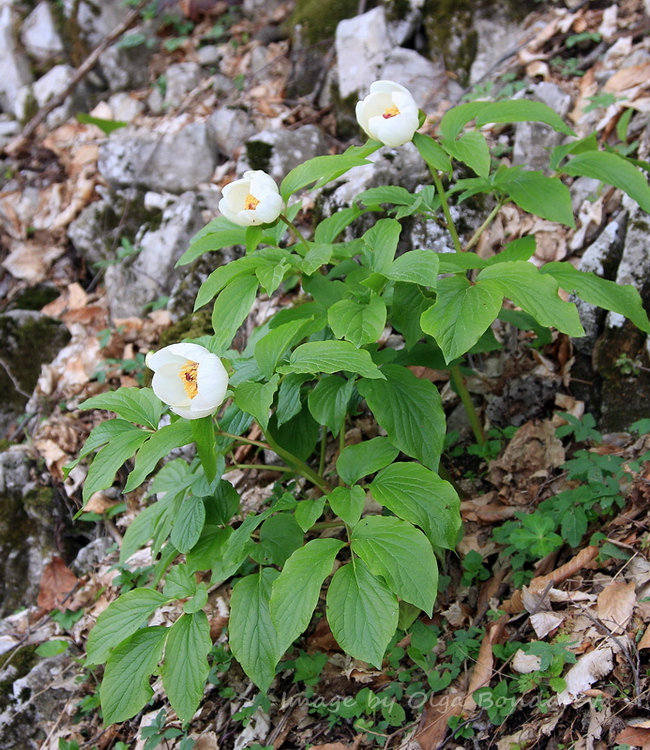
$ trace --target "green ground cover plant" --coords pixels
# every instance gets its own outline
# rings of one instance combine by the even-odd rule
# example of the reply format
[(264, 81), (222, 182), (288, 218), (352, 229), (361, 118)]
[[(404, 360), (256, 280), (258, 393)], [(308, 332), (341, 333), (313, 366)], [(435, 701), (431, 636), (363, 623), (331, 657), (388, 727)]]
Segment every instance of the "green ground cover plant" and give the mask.
[[(650, 325), (636, 290), (579, 271), (566, 262), (534, 266), (535, 236), (514, 240), (487, 261), (471, 252), (502, 206), (511, 203), (540, 217), (574, 227), (570, 193), (562, 178), (586, 175), (620, 188), (650, 212), (650, 189), (640, 169), (650, 166), (599, 148), (595, 136), (579, 139), (551, 108), (528, 100), (464, 103), (443, 115), (435, 138), (417, 131), (424, 121), (407, 89), (383, 80), (357, 106), (357, 116), (370, 140), (339, 155), (317, 157), (293, 169), (278, 186), (267, 174), (252, 170), (222, 190), (221, 215), (197, 234), (179, 262), (183, 267), (205, 254), (234, 244), (246, 247), (246, 255), (215, 270), (199, 289), (195, 309), (211, 306), (214, 334), (163, 348), (147, 359), (154, 374), (151, 388), (124, 388), (87, 399), (83, 408), (108, 410), (118, 415), (94, 428), (78, 458), (93, 456), (83, 491), (83, 500), (112, 485), (117, 471), (133, 458), (124, 493), (143, 487), (150, 502), (129, 526), (120, 549), (121, 565), (142, 547), (151, 543), (153, 566), (146, 576), (124, 577), (124, 592), (100, 615), (87, 643), (86, 666), (106, 664), (99, 694), (106, 725), (136, 716), (152, 697), (151, 676), (159, 675), (172, 708), (185, 725), (193, 719), (206, 686), (233, 657), (265, 695), (283, 657), (309, 626), (325, 587), (326, 616), (334, 638), (347, 654), (380, 669), (395, 635), (413, 626), (421, 612), (431, 617), (439, 586), (438, 561), (457, 544), (461, 531), (459, 496), (439, 463), (445, 443), (445, 416), (436, 386), (415, 376), (408, 365), (446, 369), (468, 413), (478, 446), (487, 440), (460, 370), (466, 354), (499, 347), (490, 325), (519, 307), (536, 332), (552, 329), (577, 337), (584, 333), (575, 304), (560, 297), (560, 287), (594, 305), (623, 314), (648, 333)], [(586, 531), (594, 504), (616, 503), (620, 465), (576, 454), (566, 469), (587, 485), (552, 499), (554, 506), (516, 520), (506, 539), (523, 563), (559, 543), (576, 543)], [(322, 220), (307, 237), (296, 225), (303, 191), (318, 189), (361, 165), (383, 144), (398, 148), (411, 140), (430, 169), (432, 184), (415, 193), (391, 185), (366, 190), (349, 206)], [(543, 122), (568, 137), (549, 157), (553, 176), (493, 161), (483, 128), (490, 123)], [(272, 467), (285, 477), (259, 512), (242, 515), (238, 491), (222, 476), (240, 444), (274, 452), (284, 464)], [(441, 255), (422, 247), (397, 255), (403, 219), (416, 214), (446, 226), (456, 251)], [(270, 296), (298, 278), (302, 289), (293, 307), (282, 309), (253, 331), (241, 352), (231, 346), (260, 292)], [(227, 580), (233, 583), (226, 658), (215, 651), (205, 610), (210, 591)], [(428, 672), (428, 688), (434, 691), (447, 687), (468, 655), (478, 651), (480, 630), (459, 631), (447, 645), (448, 670)], [(459, 204), (477, 194), (487, 194), (493, 207), (477, 232), (463, 244), (452, 218), (450, 198)], [(373, 710), (368, 692), (350, 710), (368, 731), (385, 731), (402, 717), (397, 709)], [(362, 406), (386, 434), (358, 444), (345, 444), (346, 423)], [(182, 612), (171, 627), (147, 625), (155, 611), (177, 601)], [(365, 213), (376, 217), (372, 227), (354, 240), (341, 239), (343, 231)], [(411, 647), (413, 660), (430, 666), (425, 633), (420, 633)], [(384, 346), (384, 330), (399, 332), (406, 343), (400, 350)], [(196, 458), (166, 460), (171, 451), (194, 443)], [(326, 449), (333, 440), (339, 444), (335, 466), (327, 466)], [(475, 175), (454, 180), (454, 165), (461, 163)], [(381, 513), (364, 514), (369, 496), (382, 507)], [(481, 578), (481, 567), (472, 560), (466, 575)], [(573, 509), (574, 523), (564, 523), (564, 509)], [(256, 423), (262, 438), (247, 437)], [(557, 677), (550, 665), (543, 679)]]

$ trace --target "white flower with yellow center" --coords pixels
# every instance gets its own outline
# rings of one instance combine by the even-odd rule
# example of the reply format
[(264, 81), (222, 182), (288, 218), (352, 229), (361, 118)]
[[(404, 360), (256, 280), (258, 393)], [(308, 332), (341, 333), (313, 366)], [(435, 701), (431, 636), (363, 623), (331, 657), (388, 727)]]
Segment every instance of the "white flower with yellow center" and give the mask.
[(228, 375), (220, 359), (201, 345), (189, 343), (178, 343), (163, 348), (156, 352), (147, 354), (146, 363), (154, 372), (152, 387), (157, 397), (169, 406), (173, 412), (187, 419), (197, 419), (213, 414), (224, 400), (228, 384)]
[(252, 170), (244, 173), (243, 178), (235, 181), (224, 187), (222, 191), (222, 198), (219, 203), (219, 209), (226, 218), (239, 225), (245, 227), (271, 223), (277, 219), (283, 208), (283, 201), (279, 193), (278, 186), (271, 176), (260, 170)]
[(356, 104), (356, 116), (360, 125), (369, 137), (391, 147), (398, 147), (412, 140), (413, 136), (419, 125), (419, 115), (418, 108), (411, 94), (403, 85), (390, 81), (377, 81), (370, 85), (370, 94)]

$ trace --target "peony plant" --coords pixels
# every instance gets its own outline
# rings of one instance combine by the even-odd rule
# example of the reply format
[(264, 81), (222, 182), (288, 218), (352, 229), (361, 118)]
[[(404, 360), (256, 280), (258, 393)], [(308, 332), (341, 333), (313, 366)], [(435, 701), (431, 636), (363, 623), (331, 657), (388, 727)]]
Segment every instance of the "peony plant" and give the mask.
[[(86, 664), (106, 664), (100, 694), (106, 724), (134, 717), (152, 697), (151, 676), (159, 674), (172, 707), (182, 722), (190, 722), (199, 706), (212, 660), (208, 592), (227, 581), (232, 585), (227, 647), (260, 692), (268, 691), (280, 660), (322, 611), (320, 596), (325, 591), (325, 616), (336, 642), (351, 658), (379, 667), (396, 629), (407, 630), (422, 612), (431, 617), (437, 595), (439, 562), (457, 543), (461, 526), (458, 494), (439, 463), (445, 435), (445, 415), (436, 385), (413, 375), (411, 364), (449, 369), (454, 387), (467, 408), (478, 442), (483, 442), (483, 425), (470, 399), (460, 367), (466, 354), (499, 347), (490, 327), (507, 305), (507, 318), (522, 327), (552, 328), (574, 337), (584, 334), (575, 304), (559, 295), (560, 289), (624, 315), (648, 333), (650, 325), (637, 291), (577, 270), (569, 262), (534, 266), (535, 235), (508, 242), (494, 258), (483, 259), (471, 252), (502, 206), (510, 203), (540, 217), (574, 227), (569, 190), (562, 178), (586, 175), (619, 187), (650, 212), (650, 189), (636, 162), (599, 148), (595, 137), (579, 139), (552, 109), (534, 101), (473, 102), (455, 107), (442, 117), (433, 136), (417, 131), (421, 116), (410, 93), (398, 83), (378, 81), (356, 108), (359, 124), (371, 139), (340, 154), (314, 158), (291, 171), (278, 187), (269, 175), (254, 170), (224, 188), (220, 216), (197, 234), (179, 262), (182, 266), (230, 244), (246, 247), (246, 255), (214, 270), (198, 291), (196, 309), (212, 306), (213, 335), (163, 348), (147, 359), (154, 373), (152, 389), (124, 388), (86, 400), (85, 408), (107, 409), (119, 415), (95, 427), (79, 458), (96, 451), (83, 490), (84, 503), (95, 491), (107, 488), (126, 461), (131, 468), (123, 492), (142, 487), (150, 502), (128, 528), (119, 552), (122, 564), (147, 544), (155, 567), (149, 583), (118, 597), (99, 617), (88, 639)], [(431, 184), (415, 194), (393, 185), (364, 190), (351, 206), (323, 219), (307, 235), (296, 224), (302, 190), (318, 189), (359, 165), (384, 144), (395, 149), (412, 140), (431, 172)], [(542, 122), (568, 137), (549, 157), (555, 177), (499, 162), (493, 157), (482, 126), (528, 120)], [(282, 464), (271, 467), (283, 477), (267, 504), (246, 515), (225, 470), (238, 467), (238, 446), (274, 452)], [(414, 215), (445, 225), (456, 251), (440, 255), (424, 247), (397, 255), (403, 218)], [(260, 291), (270, 297), (296, 278), (302, 289), (293, 306), (282, 308), (253, 332), (241, 352), (231, 344)], [(494, 207), (477, 233), (463, 240), (455, 227), (450, 206), (481, 192), (490, 195)], [(370, 412), (383, 434), (357, 444), (347, 442), (346, 426), (356, 411)], [(153, 613), (175, 601), (182, 612), (171, 626), (146, 626)], [(341, 239), (343, 231), (365, 213), (374, 218), (371, 227), (353, 240)], [(165, 460), (173, 449), (195, 443), (196, 458)], [(402, 337), (402, 348), (386, 346), (386, 329)], [(474, 175), (455, 178), (458, 163)], [(335, 462), (328, 463), (328, 446), (336, 445)]]

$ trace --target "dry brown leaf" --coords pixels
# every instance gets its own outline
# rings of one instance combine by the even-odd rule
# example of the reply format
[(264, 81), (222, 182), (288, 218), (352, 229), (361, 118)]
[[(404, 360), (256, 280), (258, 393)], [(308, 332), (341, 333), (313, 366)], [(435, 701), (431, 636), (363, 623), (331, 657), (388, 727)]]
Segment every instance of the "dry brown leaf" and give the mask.
[(209, 731), (201, 735), (194, 744), (194, 750), (219, 750), (219, 746), (217, 736), (215, 732)]
[(647, 63), (623, 68), (612, 75), (606, 83), (604, 87), (604, 91), (614, 93), (618, 93), (638, 85), (650, 85), (650, 63)]
[(450, 717), (461, 715), (464, 698), (464, 693), (456, 692), (449, 692), (438, 695), (432, 695), (425, 705), (418, 729), (414, 738), (422, 750), (436, 750), (444, 740), (448, 730), (448, 721)]
[(119, 503), (103, 492), (99, 491), (94, 493), (93, 493), (84, 507), (84, 511), (96, 513), (101, 515)]
[(37, 602), (38, 606), (47, 610), (52, 610), (61, 606), (79, 582), (77, 578), (65, 564), (63, 560), (57, 556), (53, 556), (51, 562), (46, 565), (42, 574)]
[(494, 663), (493, 650), (494, 644), (498, 642), (509, 619), (508, 615), (502, 615), (498, 620), (488, 625), (486, 632), (481, 643), (480, 649), (473, 669), (468, 688), (467, 695), (463, 707), (464, 711), (470, 712), (476, 710), (476, 704), (473, 698), (473, 693), (483, 687), (488, 686), (493, 675), (493, 667)]
[(564, 616), (551, 611), (542, 611), (532, 614), (530, 617), (531, 624), (538, 638), (543, 638), (561, 625), (565, 618)]
[(627, 584), (621, 581), (611, 581), (598, 596), (597, 605), (597, 615), (600, 620), (612, 633), (617, 634), (623, 633), (632, 616), (636, 600), (635, 585), (633, 581)]
[(564, 677), (566, 684), (566, 689), (557, 695), (559, 705), (569, 705), (579, 698), (585, 690), (591, 688), (593, 683), (609, 674), (613, 668), (613, 653), (611, 648), (597, 649), (583, 655), (578, 660), (570, 669)]
[(46, 279), (48, 272), (54, 261), (63, 254), (64, 248), (55, 245), (45, 246), (40, 242), (30, 240), (15, 243), (6, 259), (2, 262), (2, 266), (16, 279), (24, 280), (33, 285)]
[(319, 745), (312, 745), (310, 750), (346, 750), (347, 746), (346, 744), (339, 742), (335, 742), (333, 743), (327, 743)]
[(643, 635), (637, 646), (638, 650), (650, 648), (650, 626), (648, 626)]
[(616, 737), (616, 743), (629, 745), (635, 747), (640, 747), (646, 750), (650, 747), (650, 728), (646, 726), (631, 724), (621, 731)]

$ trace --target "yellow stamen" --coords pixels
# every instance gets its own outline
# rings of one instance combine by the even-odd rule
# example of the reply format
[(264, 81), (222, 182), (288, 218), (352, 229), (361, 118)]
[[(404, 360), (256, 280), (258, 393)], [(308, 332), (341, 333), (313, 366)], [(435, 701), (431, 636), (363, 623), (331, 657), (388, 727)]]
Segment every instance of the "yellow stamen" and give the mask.
[(183, 383), (184, 389), (190, 399), (194, 399), (198, 393), (198, 372), (199, 364), (188, 360), (186, 364), (180, 369), (179, 375)]
[(244, 205), (245, 210), (253, 210), (259, 205), (260, 201), (254, 197), (250, 192), (245, 198)]
[(382, 116), (385, 119), (389, 119), (395, 116), (400, 114), (398, 107), (393, 104), (393, 105), (387, 108), (384, 112)]

